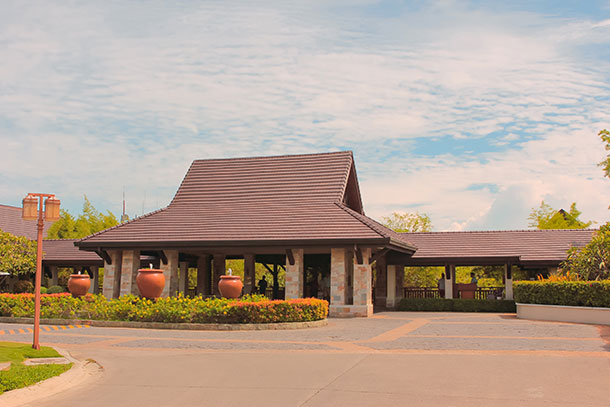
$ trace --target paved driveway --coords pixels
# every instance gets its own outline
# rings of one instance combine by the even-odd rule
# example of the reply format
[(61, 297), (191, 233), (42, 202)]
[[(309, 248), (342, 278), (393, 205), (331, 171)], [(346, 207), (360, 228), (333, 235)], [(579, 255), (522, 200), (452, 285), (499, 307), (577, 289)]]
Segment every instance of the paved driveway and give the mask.
[[(77, 358), (93, 358), (104, 367), (105, 374), (97, 381), (36, 403), (35, 406), (283, 406), (376, 406), (397, 405), (420, 406), (610, 406), (610, 329), (587, 325), (516, 320), (512, 315), (488, 314), (401, 313), (387, 312), (368, 319), (331, 319), (327, 327), (303, 330), (218, 332), (149, 330), (117, 328), (79, 328), (41, 333), (41, 342), (67, 349)], [(31, 341), (31, 334), (3, 334), (1, 340)], [(0, 324), (0, 330), (17, 329), (18, 325)]]

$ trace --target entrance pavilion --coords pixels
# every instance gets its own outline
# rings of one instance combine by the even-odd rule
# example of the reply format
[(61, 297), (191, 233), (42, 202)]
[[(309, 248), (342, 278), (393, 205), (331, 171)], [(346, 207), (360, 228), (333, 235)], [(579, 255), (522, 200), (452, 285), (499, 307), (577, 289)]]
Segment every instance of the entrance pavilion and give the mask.
[(167, 277), (163, 295), (170, 296), (186, 289), (188, 267), (197, 267), (197, 293), (205, 295), (218, 294), (217, 283), (225, 271), (225, 258), (244, 258), (244, 292), (249, 293), (255, 290), (255, 262), (285, 266), (285, 299), (298, 298), (305, 296), (305, 271), (307, 259), (328, 258), (330, 273), (330, 314), (334, 316), (370, 316), (373, 311), (371, 266), (379, 257), (394, 253), (409, 256), (417, 249), (405, 237), (383, 226), (364, 214), (354, 161), (351, 151), (320, 154), (229, 159), (197, 160), (193, 162), (171, 203), (165, 208), (75, 242), (79, 249), (96, 252), (104, 261), (104, 295), (111, 298), (138, 292), (135, 279), (142, 255), (154, 256)]
[[(285, 299), (315, 295), (317, 290), (306, 289), (307, 269), (313, 265), (330, 270), (329, 293), (331, 316), (369, 316), (373, 313), (372, 264), (376, 263), (376, 305), (393, 307), (403, 295), (403, 270), (406, 265), (437, 265), (447, 267), (448, 288), (455, 279), (455, 266), (487, 264), (520, 265), (531, 263), (546, 267), (556, 267), (565, 257), (565, 252), (571, 244), (581, 246), (589, 241), (593, 231), (509, 232), (421, 233), (399, 234), (365, 216), (352, 152), (248, 158), (197, 160), (193, 162), (175, 196), (167, 207), (74, 242), (78, 249), (97, 253), (103, 260), (104, 274), (103, 294), (109, 298), (138, 293), (134, 278), (145, 257), (164, 271), (166, 283), (163, 295), (168, 296), (187, 291), (188, 268), (197, 268), (197, 293), (204, 295), (218, 294), (217, 282), (225, 272), (225, 259), (244, 259), (244, 293), (255, 291), (255, 263), (263, 263), (271, 270), (285, 269)], [(512, 276), (506, 267), (507, 297), (511, 296)]]

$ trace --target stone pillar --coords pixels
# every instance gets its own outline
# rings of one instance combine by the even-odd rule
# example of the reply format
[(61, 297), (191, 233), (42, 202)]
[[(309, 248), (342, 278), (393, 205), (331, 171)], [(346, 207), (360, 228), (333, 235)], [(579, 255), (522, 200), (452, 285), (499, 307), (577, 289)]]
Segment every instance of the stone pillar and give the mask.
[(508, 300), (513, 300), (513, 288), (512, 269), (510, 264), (506, 264), (504, 267), (505, 287), (505, 299)]
[(253, 294), (256, 290), (256, 286), (255, 263), (255, 254), (244, 254), (244, 294)]
[(213, 254), (213, 271), (212, 290), (213, 294), (220, 297), (220, 292), (218, 286), (219, 281), (221, 275), (225, 275), (226, 271), (226, 256), (219, 254)]
[(286, 262), (285, 287), (285, 298), (286, 300), (290, 299), (301, 298), (303, 297), (304, 279), (304, 249), (292, 249), (292, 253), (294, 258), (294, 264), (291, 265), (287, 255)]
[(187, 295), (188, 287), (188, 262), (180, 262), (179, 265), (179, 286), (178, 290), (186, 296)]
[(99, 294), (99, 267), (97, 266), (91, 266), (90, 268), (92, 275), (91, 285), (89, 291), (89, 293), (95, 294)]
[(454, 298), (453, 297), (453, 290), (455, 275), (455, 265), (446, 265), (445, 268), (445, 298), (450, 299)]
[(50, 266), (51, 274), (50, 286), (57, 286), (58, 284), (58, 267), (56, 266)]
[(354, 263), (354, 278), (353, 291), (354, 289), (352, 312), (353, 316), (362, 316), (367, 317), (373, 315), (372, 292), (371, 282), (372, 278), (372, 271), (369, 261), (371, 254), (371, 248), (361, 248), (362, 256), (362, 264)]
[(210, 255), (200, 255), (197, 260), (197, 294), (206, 295), (210, 295)]
[(385, 303), (387, 308), (394, 308), (396, 304), (396, 274), (398, 266), (394, 265), (387, 265), (387, 295)]
[(330, 284), (330, 307), (329, 314), (334, 315), (340, 315), (345, 312), (347, 307), (343, 307), (349, 302), (348, 283), (347, 281), (349, 272), (348, 267), (350, 266), (351, 258), (347, 249), (341, 248), (331, 248), (331, 255)]
[(178, 279), (178, 268), (179, 254), (177, 250), (164, 250), (164, 253), (167, 259), (167, 264), (163, 264), (161, 261), (160, 267), (164, 274), (165, 278), (165, 285), (162, 293), (162, 297), (172, 296), (176, 295)]
[(136, 284), (137, 271), (140, 267), (140, 250), (123, 250), (122, 257), (121, 275), (120, 292), (121, 296), (130, 294), (139, 295), (139, 291)]
[(397, 265), (395, 273), (395, 282), (396, 280), (395, 287), (395, 307), (399, 302), (404, 296), (404, 287), (405, 265)]
[(108, 250), (107, 252), (110, 257), (112, 263), (110, 264), (104, 262), (104, 273), (103, 294), (106, 298), (110, 299), (119, 297), (120, 291), (121, 270), (122, 262), (122, 250)]
[(388, 268), (385, 256), (381, 256), (377, 259), (375, 267), (376, 271), (375, 294), (375, 305), (382, 307), (386, 307), (386, 298), (388, 294), (388, 283), (389, 279), (388, 275)]

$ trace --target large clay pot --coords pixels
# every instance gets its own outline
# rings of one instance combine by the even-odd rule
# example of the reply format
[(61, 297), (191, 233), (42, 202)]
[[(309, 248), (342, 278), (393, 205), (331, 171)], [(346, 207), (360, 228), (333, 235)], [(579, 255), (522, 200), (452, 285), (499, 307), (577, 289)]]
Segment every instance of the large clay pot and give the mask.
[(91, 281), (88, 274), (71, 274), (68, 283), (68, 288), (71, 294), (75, 297), (79, 297), (83, 296), (87, 294), (91, 285)]
[(136, 279), (136, 283), (138, 287), (141, 296), (151, 299), (155, 299), (160, 297), (163, 291), (165, 284), (165, 277), (162, 270), (149, 268), (147, 269), (139, 269)]
[(240, 276), (236, 275), (222, 275), (219, 282), (218, 287), (220, 292), (223, 297), (232, 299), (237, 298), (241, 295), (241, 293), (243, 286)]

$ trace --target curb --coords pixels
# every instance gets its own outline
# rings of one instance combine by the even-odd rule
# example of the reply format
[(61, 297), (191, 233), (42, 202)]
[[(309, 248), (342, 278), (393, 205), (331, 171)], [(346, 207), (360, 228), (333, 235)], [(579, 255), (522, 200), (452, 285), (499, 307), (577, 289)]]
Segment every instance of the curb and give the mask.
[(58, 376), (53, 377), (25, 388), (11, 390), (0, 395), (0, 405), (3, 407), (14, 407), (40, 400), (70, 389), (91, 380), (101, 377), (103, 369), (98, 363), (90, 360), (85, 361), (81, 361), (74, 358), (66, 351), (55, 346), (54, 349), (73, 364), (72, 368)]
[[(80, 319), (76, 320), (58, 319), (41, 319), (40, 324), (59, 325), (88, 325), (92, 327), (138, 328), (149, 329), (192, 330), (219, 331), (241, 331), (264, 330), (282, 330), (303, 329), (321, 327), (328, 325), (328, 319), (317, 320), (317, 321), (256, 324), (214, 324), (184, 323), (141, 322), (129, 321), (114, 321), (86, 320)], [(0, 317), (0, 323), (34, 324), (33, 318)]]

